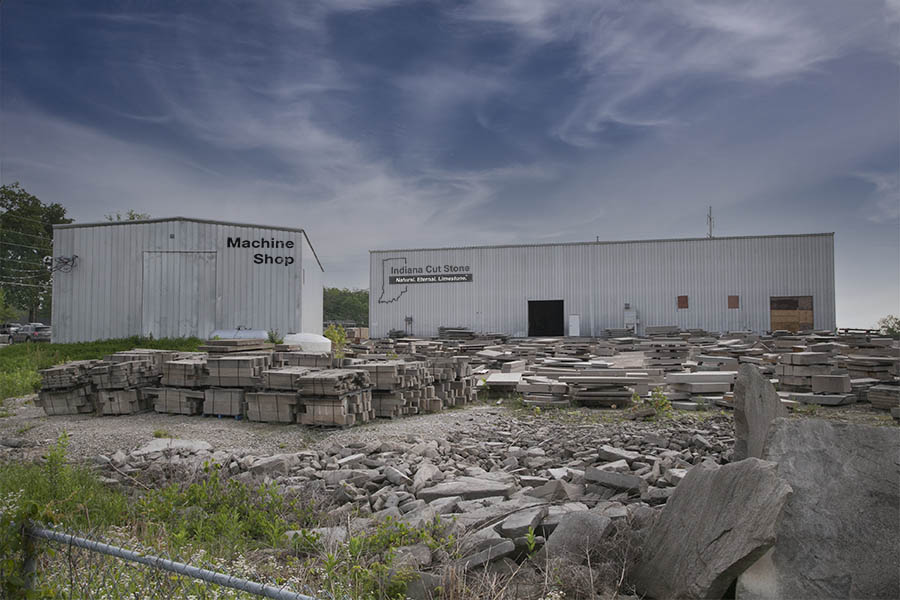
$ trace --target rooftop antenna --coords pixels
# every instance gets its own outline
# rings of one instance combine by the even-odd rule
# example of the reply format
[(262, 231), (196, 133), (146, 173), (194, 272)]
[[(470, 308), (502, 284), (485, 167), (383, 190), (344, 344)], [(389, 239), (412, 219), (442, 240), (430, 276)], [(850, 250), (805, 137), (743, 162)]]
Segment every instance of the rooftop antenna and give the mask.
[(712, 215), (712, 208), (710, 205), (708, 212), (707, 219), (708, 229), (708, 233), (707, 238), (713, 238), (714, 219)]

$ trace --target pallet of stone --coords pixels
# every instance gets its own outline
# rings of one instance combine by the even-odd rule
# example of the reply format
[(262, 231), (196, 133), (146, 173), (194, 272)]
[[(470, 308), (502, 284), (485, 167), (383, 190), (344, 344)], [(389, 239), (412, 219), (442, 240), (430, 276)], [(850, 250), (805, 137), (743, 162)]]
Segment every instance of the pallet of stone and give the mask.
[[(306, 425), (333, 427), (342, 427), (351, 426), (357, 423), (358, 415), (351, 404), (351, 398), (357, 399), (353, 404), (360, 405), (359, 398), (363, 393), (363, 389), (358, 391), (340, 396), (312, 397), (304, 397), (303, 402), (297, 413), (297, 422)], [(368, 411), (366, 410), (362, 411), (368, 416)]]
[(161, 374), (151, 359), (133, 361), (113, 362), (104, 361), (90, 369), (91, 381), (97, 389), (108, 390), (127, 389), (159, 385)]
[(432, 383), (433, 379), (425, 362), (408, 362), (397, 360), (371, 362), (354, 366), (354, 369), (364, 370), (368, 373), (374, 389), (381, 391), (387, 391), (423, 387)]
[(667, 372), (682, 371), (682, 363), (688, 359), (690, 347), (683, 341), (670, 338), (659, 338), (640, 344), (644, 352), (644, 366), (651, 368), (658, 368)]
[(474, 331), (465, 327), (446, 327), (442, 326), (438, 328), (438, 338), (450, 340), (470, 340), (477, 337)]
[(242, 416), (245, 412), (245, 390), (241, 388), (236, 389), (220, 388), (209, 388), (204, 391), (203, 414), (217, 416)]
[(883, 384), (882, 380), (871, 378), (856, 378), (851, 380), (851, 390), (857, 397), (857, 402), (862, 403), (868, 403), (868, 392), (870, 388), (876, 385)]
[(201, 387), (206, 386), (206, 371), (205, 366), (207, 358), (205, 356), (164, 362), (162, 370), (162, 377), (161, 382), (163, 386), (168, 387), (188, 388)]
[(209, 357), (206, 364), (207, 377), (206, 384), (211, 386), (224, 387), (256, 388), (261, 386), (263, 382), (263, 372), (271, 366), (272, 360), (272, 354), (237, 354), (214, 356)]
[(491, 391), (514, 391), (523, 377), (523, 373), (501, 373), (493, 372), (485, 379), (485, 384)]
[(855, 354), (846, 357), (842, 362), (844, 366), (848, 369), (849, 373), (852, 378), (870, 378), (888, 381), (893, 379), (897, 372), (898, 365), (900, 365), (900, 357), (894, 356), (876, 356), (862, 355)]
[(874, 408), (885, 410), (892, 410), (900, 406), (900, 385), (876, 385), (868, 389), (868, 400)]
[(212, 354), (244, 353), (250, 351), (268, 351), (273, 349), (275, 344), (262, 339), (229, 339), (207, 340), (205, 344), (199, 347), (198, 350)]
[(727, 393), (731, 392), (737, 375), (737, 371), (701, 371), (690, 373), (668, 373), (665, 378), (666, 384), (670, 391), (670, 399), (684, 399), (700, 403), (713, 403)]
[(739, 366), (739, 360), (735, 357), (700, 354), (695, 359), (697, 365), (696, 370), (701, 371), (710, 371), (737, 370)]
[(297, 392), (270, 391), (263, 391), (261, 392), (245, 392), (246, 411), (248, 421), (276, 423), (297, 423), (297, 415), (302, 411), (302, 402)]
[(633, 394), (644, 395), (648, 394), (648, 381), (646, 376), (592, 376), (578, 375), (576, 376), (561, 376), (558, 381), (569, 384), (569, 399), (578, 405), (589, 407), (623, 407), (629, 405)]
[(394, 391), (390, 392), (378, 391), (372, 391), (372, 408), (376, 417), (383, 418), (397, 418), (402, 416), (416, 413), (412, 412), (412, 407), (407, 397), (411, 393), (408, 391)]
[(368, 370), (353, 368), (355, 369), (330, 369), (311, 371), (298, 377), (300, 388), (299, 393), (303, 396), (340, 396), (358, 390), (371, 388), (372, 384)]
[(139, 389), (116, 389), (112, 390), (101, 390), (97, 392), (97, 413), (104, 416), (111, 415), (127, 415), (140, 413), (149, 410), (149, 400), (143, 390)]
[(282, 367), (264, 370), (262, 375), (263, 385), (266, 389), (279, 390), (288, 390), (299, 391), (302, 387), (301, 378), (306, 375), (315, 370), (309, 367), (291, 366)]
[(190, 415), (198, 415), (202, 413), (204, 398), (204, 390), (170, 387), (161, 387), (157, 388), (145, 388), (144, 391), (153, 402), (154, 410), (159, 413)]
[(644, 334), (648, 337), (659, 337), (668, 338), (679, 335), (681, 333), (681, 329), (677, 326), (673, 325), (668, 325), (664, 326), (651, 326), (645, 327)]
[(86, 414), (95, 412), (95, 396), (91, 384), (85, 384), (63, 389), (55, 389), (41, 390), (38, 395), (37, 405), (41, 406), (47, 415), (63, 415)]
[(98, 360), (79, 360), (40, 370), (41, 380), (41, 388), (46, 390), (57, 389), (66, 389), (91, 383), (91, 369), (103, 362)]
[(333, 358), (331, 354), (327, 353), (295, 352), (277, 352), (275, 355), (275, 364), (282, 366), (299, 366), (311, 368), (328, 369), (332, 368), (333, 364)]

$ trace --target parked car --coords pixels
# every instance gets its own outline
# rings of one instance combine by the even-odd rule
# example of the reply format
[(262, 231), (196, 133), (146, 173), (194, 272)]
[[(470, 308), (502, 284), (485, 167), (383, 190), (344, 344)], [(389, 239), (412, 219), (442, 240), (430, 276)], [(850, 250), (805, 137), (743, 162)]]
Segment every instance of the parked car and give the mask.
[(28, 324), (22, 326), (12, 333), (12, 343), (29, 342), (50, 342), (51, 338), (51, 326)]
[(12, 334), (18, 329), (22, 327), (22, 324), (18, 323), (5, 323), (0, 325), (0, 334)]

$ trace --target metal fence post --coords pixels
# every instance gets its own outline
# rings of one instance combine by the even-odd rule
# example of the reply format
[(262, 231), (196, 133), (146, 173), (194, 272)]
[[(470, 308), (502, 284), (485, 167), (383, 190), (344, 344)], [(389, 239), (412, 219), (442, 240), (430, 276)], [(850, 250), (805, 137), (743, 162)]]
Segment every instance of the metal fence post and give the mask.
[(35, 582), (37, 566), (37, 540), (31, 534), (30, 527), (27, 523), (22, 526), (23, 552), (23, 561), (22, 570), (23, 586), (26, 591), (33, 591)]

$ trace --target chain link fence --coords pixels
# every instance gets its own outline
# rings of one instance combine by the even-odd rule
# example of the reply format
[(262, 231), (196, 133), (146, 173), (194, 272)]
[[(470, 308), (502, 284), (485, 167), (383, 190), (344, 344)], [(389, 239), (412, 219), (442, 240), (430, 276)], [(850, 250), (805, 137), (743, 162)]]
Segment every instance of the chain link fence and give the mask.
[[(228, 563), (210, 564), (197, 555), (185, 558), (162, 555), (156, 550), (149, 552), (127, 548), (94, 532), (88, 535), (78, 534), (31, 524), (22, 528), (24, 539), (23, 573), (19, 574), (0, 573), (0, 577), (21, 576), (27, 597), (95, 599), (169, 599), (178, 598), (205, 599), (249, 599), (261, 597), (284, 600), (332, 600), (329, 596), (318, 595), (301, 582), (277, 577), (277, 568), (266, 569), (271, 564), (264, 555), (246, 557), (241, 556)], [(269, 572), (270, 583), (262, 583), (224, 572), (229, 565), (238, 572)]]

